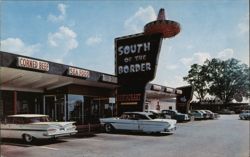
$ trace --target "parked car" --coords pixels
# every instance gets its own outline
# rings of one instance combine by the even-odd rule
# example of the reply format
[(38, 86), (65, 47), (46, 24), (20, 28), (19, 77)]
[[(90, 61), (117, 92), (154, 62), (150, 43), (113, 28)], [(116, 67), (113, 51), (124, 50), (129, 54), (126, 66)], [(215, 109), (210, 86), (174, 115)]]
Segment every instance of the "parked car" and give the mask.
[(190, 110), (190, 115), (195, 117), (193, 118), (195, 119), (203, 119), (204, 118), (203, 113), (198, 110), (192, 110), (191, 112)]
[(235, 112), (228, 109), (223, 109), (217, 113), (224, 114), (235, 114)]
[(51, 122), (49, 121), (49, 117), (47, 115), (33, 114), (17, 114), (15, 115), (10, 115), (5, 118), (4, 122), (2, 122), (1, 127), (1, 137), (6, 138), (19, 138), (29, 143), (33, 141), (35, 139), (44, 139), (55, 138), (60, 136), (64, 136), (76, 134), (77, 132), (76, 127), (73, 122)]
[(219, 114), (217, 113), (215, 113), (209, 110), (204, 110), (205, 112), (209, 114), (209, 118), (211, 119), (215, 119), (219, 118)]
[(158, 119), (155, 115), (151, 113), (141, 112), (124, 112), (120, 117), (108, 118), (102, 118), (101, 117), (100, 122), (104, 127), (106, 132), (110, 133), (111, 132), (117, 130), (135, 131), (138, 132), (154, 133), (167, 132), (171, 132), (175, 130), (176, 128), (176, 120), (168, 119)]
[(144, 112), (151, 113), (157, 117), (159, 119), (171, 119), (171, 116), (169, 115), (167, 115), (158, 110), (149, 110)]
[(209, 119), (210, 117), (210, 113), (209, 113), (204, 110), (197, 110), (200, 111), (202, 114), (203, 112), (203, 118), (205, 119)]
[(161, 112), (166, 115), (170, 116), (172, 120), (173, 119), (174, 119), (178, 121), (179, 122), (185, 121), (189, 121), (190, 119), (188, 115), (186, 114), (179, 113), (177, 110), (162, 110)]
[(240, 119), (250, 120), (250, 110), (243, 110), (239, 115)]

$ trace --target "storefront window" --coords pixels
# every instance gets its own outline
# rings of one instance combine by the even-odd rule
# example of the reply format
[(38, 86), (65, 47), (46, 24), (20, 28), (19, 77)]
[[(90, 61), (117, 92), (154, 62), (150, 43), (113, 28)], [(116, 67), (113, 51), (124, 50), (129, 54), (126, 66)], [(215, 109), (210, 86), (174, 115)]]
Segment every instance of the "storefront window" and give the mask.
[(91, 105), (91, 120), (92, 118), (91, 122), (94, 123), (99, 123), (99, 119), (101, 118), (112, 117), (114, 114), (114, 104), (113, 104), (109, 102), (109, 98), (103, 97), (105, 98), (97, 97), (95, 99), (94, 97)]
[(83, 105), (84, 101), (84, 97), (80, 95), (73, 95), (69, 94), (68, 97), (68, 120), (70, 121), (74, 121), (78, 124), (83, 124), (84, 118), (84, 114), (83, 116), (84, 110)]
[(17, 114), (38, 114), (42, 113), (42, 95), (40, 93), (22, 92), (17, 92), (17, 103), (16, 108)]
[(15, 114), (14, 113), (14, 92), (12, 91), (1, 91), (0, 96), (0, 103), (1, 107), (0, 108), (1, 114), (1, 118), (7, 115)]
[(114, 114), (115, 108), (115, 104), (113, 103), (109, 103), (109, 98), (105, 98), (95, 97), (84, 96), (83, 109), (83, 124), (98, 124), (100, 118), (108, 117), (112, 117)]

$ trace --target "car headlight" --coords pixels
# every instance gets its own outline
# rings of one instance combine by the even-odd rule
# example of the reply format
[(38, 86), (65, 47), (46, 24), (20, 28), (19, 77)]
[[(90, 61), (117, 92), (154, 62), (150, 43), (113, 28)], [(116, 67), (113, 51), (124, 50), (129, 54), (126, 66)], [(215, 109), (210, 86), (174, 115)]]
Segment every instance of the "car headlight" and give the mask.
[(171, 126), (170, 123), (167, 122), (166, 126), (169, 127)]

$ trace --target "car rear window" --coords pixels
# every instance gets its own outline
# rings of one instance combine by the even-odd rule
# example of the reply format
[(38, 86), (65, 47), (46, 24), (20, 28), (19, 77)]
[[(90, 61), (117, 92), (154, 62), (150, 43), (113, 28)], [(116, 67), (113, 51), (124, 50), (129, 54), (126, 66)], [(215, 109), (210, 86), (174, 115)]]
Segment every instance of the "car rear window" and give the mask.
[(43, 122), (49, 122), (49, 121), (48, 117), (28, 117), (30, 118), (25, 118), (25, 123), (30, 123)]

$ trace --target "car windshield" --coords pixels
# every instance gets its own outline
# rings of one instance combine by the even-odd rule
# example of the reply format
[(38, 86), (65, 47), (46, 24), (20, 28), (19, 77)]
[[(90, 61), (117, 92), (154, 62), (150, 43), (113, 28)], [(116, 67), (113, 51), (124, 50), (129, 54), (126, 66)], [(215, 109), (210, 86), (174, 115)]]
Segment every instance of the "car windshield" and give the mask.
[(155, 119), (159, 118), (159, 116), (155, 114), (150, 114), (148, 115), (151, 119)]
[(250, 113), (250, 111), (248, 110), (246, 110), (241, 113)]

